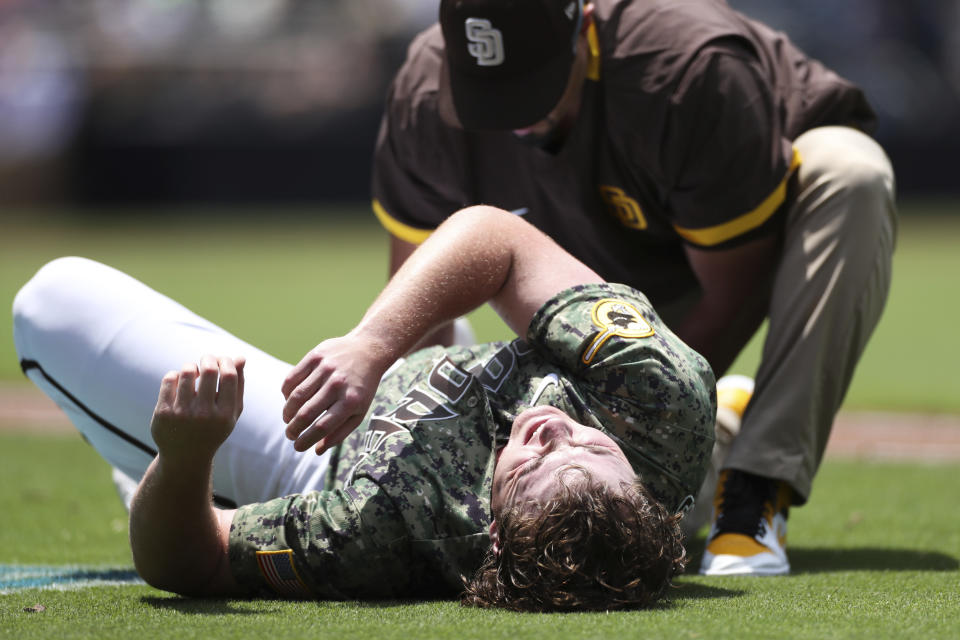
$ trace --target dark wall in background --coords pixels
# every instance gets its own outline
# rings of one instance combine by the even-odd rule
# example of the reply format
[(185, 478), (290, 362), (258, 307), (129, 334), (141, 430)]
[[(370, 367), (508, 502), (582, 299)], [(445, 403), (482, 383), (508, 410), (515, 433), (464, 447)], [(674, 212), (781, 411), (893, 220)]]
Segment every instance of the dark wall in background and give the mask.
[[(414, 33), (431, 21), (435, 10), (424, 0), (279, 0), (266, 3), (214, 3), (207, 0), (161, 3), (150, 0), (119, 0), (115, 3), (79, 3), (62, 0), (4, 0), (0, 5), (0, 82), (0, 204), (13, 200), (99, 207), (105, 205), (306, 203), (368, 199), (371, 156), (385, 93)], [(881, 117), (877, 135), (894, 162), (902, 195), (960, 195), (960, 179), (956, 178), (960, 148), (960, 3), (955, 0), (804, 0), (730, 0), (733, 6), (787, 32), (801, 47), (864, 88)]]

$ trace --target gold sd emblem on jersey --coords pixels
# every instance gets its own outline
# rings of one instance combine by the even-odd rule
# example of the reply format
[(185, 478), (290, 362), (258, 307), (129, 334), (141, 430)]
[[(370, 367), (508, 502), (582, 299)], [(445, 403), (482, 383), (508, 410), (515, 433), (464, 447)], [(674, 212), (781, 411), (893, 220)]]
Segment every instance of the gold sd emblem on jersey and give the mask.
[(642, 230), (647, 228), (647, 222), (639, 205), (635, 200), (627, 195), (621, 188), (607, 185), (600, 185), (599, 190), (601, 198), (612, 215), (618, 219), (625, 226), (635, 229)]
[(641, 338), (650, 336), (654, 334), (654, 329), (631, 304), (623, 300), (611, 299), (604, 299), (597, 302), (594, 306), (591, 313), (593, 323), (601, 329), (589, 346), (583, 353), (582, 360), (585, 364), (590, 364), (601, 346), (612, 336), (619, 336), (625, 338)]

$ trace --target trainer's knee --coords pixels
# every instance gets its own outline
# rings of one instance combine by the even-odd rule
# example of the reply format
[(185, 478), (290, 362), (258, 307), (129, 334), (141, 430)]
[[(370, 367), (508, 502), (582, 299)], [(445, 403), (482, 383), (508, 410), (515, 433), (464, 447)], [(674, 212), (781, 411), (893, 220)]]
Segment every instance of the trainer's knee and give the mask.
[(887, 216), (893, 212), (895, 200), (893, 174), (887, 168), (868, 158), (853, 158), (843, 163), (843, 169), (837, 177), (838, 188), (842, 189), (850, 207), (858, 212), (862, 211), (864, 215)]
[(795, 142), (802, 159), (800, 174), (801, 187), (826, 191), (831, 199), (843, 201), (856, 212), (889, 214), (893, 212), (895, 196), (895, 179), (891, 163), (880, 145), (866, 134), (848, 127), (833, 126), (814, 129), (800, 136)]
[(864, 247), (885, 244), (891, 250), (896, 231), (895, 177), (890, 162), (880, 145), (866, 134), (847, 127), (823, 127), (806, 133), (794, 142), (803, 157), (799, 178), (802, 204), (795, 213), (807, 221), (801, 225), (832, 229), (836, 240)]

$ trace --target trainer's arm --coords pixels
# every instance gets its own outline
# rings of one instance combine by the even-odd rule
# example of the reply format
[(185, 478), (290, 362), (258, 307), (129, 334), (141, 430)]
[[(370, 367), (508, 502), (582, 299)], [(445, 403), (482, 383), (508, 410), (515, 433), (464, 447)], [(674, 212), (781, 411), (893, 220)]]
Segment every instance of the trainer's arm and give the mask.
[(770, 301), (772, 280), (780, 254), (778, 236), (767, 236), (728, 250), (708, 251), (687, 247), (686, 252), (688, 260), (701, 285), (702, 294), (700, 300), (674, 328), (679, 337), (706, 357), (718, 378), (728, 369), (739, 353), (759, 327), (767, 313)]
[(283, 416), (287, 424), (287, 436), (295, 441), (295, 447), (300, 451), (316, 444), (318, 453), (339, 442), (362, 420), (384, 371), (432, 329), (488, 302), (518, 335), (524, 336), (534, 313), (555, 293), (575, 284), (603, 281), (599, 276), (534, 227), (506, 211), (486, 206), (478, 206), (460, 211), (446, 220), (403, 264), (355, 328), (344, 337), (326, 341), (309, 352), (286, 378), (281, 390), (287, 399)]
[(186, 365), (181, 372), (170, 372), (163, 379), (150, 429), (159, 451), (140, 484), (131, 505), (130, 520), (130, 538), (135, 566), (142, 578), (154, 587), (184, 595), (200, 596), (236, 594), (239, 590), (230, 570), (228, 554), (229, 534), (233, 511), (216, 510), (211, 503), (213, 456), (233, 429), (242, 409), (244, 360), (204, 356), (198, 369), (196, 364)]

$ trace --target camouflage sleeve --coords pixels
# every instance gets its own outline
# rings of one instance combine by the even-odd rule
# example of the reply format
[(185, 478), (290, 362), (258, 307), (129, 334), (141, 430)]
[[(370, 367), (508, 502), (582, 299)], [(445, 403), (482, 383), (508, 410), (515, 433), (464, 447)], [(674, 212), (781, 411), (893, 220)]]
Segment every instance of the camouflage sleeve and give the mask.
[(244, 590), (252, 594), (272, 594), (293, 598), (340, 599), (363, 597), (395, 597), (402, 594), (412, 572), (409, 563), (408, 539), (390, 501), (373, 482), (359, 481), (347, 489), (296, 494), (262, 503), (247, 505), (237, 510), (231, 524), (229, 557), (234, 577)]
[(712, 447), (716, 405), (714, 376), (705, 359), (679, 339), (659, 318), (644, 295), (628, 286), (611, 283), (583, 285), (567, 289), (548, 301), (535, 315), (528, 333), (528, 342), (566, 371), (585, 401), (590, 416), (617, 439), (628, 458), (654, 493), (669, 507), (678, 508), (687, 496), (697, 494)]

